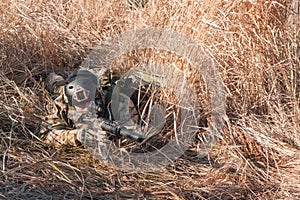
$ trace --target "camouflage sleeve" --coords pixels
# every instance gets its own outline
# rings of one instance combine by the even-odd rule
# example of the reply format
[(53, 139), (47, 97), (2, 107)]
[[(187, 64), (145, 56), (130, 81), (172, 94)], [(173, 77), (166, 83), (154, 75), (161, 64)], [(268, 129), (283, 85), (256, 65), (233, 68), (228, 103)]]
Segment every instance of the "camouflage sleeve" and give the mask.
[(76, 136), (77, 130), (75, 129), (67, 130), (69, 129), (60, 129), (62, 130), (56, 129), (52, 129), (44, 136), (46, 136), (44, 142), (45, 140), (45, 143), (55, 147), (66, 146), (75, 146), (79, 143), (76, 142)]
[(47, 105), (47, 109), (50, 115), (45, 116), (41, 126), (40, 132), (42, 137), (47, 144), (57, 147), (63, 145), (70, 145), (74, 146), (78, 144), (76, 140), (76, 134), (78, 130), (76, 130), (72, 120), (68, 118), (68, 113), (70, 108), (64, 100), (63, 94), (64, 78), (51, 72), (47, 78), (46, 83), (46, 88), (51, 96), (52, 101)]

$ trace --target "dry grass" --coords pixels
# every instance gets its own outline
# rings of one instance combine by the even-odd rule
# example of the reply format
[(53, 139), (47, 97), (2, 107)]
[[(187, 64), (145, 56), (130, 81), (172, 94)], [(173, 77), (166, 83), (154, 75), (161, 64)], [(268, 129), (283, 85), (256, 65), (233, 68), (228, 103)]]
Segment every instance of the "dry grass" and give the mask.
[[(145, 8), (136, 9), (129, 6), (127, 2), (118, 0), (106, 1), (93, 0), (89, 1), (48, 1), (44, 0), (14, 1), (3, 0), (0, 4), (0, 68), (0, 124), (1, 150), (0, 197), (6, 199), (111, 199), (118, 198), (185, 199), (300, 199), (300, 134), (300, 107), (299, 16), (291, 11), (289, 1), (282, 0), (272, 1), (252, 1), (243, 0), (221, 1), (192, 1), (178, 0), (170, 1), (150, 0)], [(40, 119), (46, 111), (45, 106), (49, 100), (43, 88), (42, 75), (52, 71), (65, 75), (77, 69), (90, 50), (102, 41), (122, 31), (151, 26), (169, 28), (188, 35), (211, 52), (214, 57), (226, 87), (228, 123), (222, 134), (223, 138), (207, 157), (199, 160), (196, 156), (197, 146), (177, 161), (173, 167), (168, 167), (163, 171), (156, 171), (140, 173), (127, 173), (118, 171), (93, 159), (86, 150), (79, 148), (50, 149), (37, 138)]]

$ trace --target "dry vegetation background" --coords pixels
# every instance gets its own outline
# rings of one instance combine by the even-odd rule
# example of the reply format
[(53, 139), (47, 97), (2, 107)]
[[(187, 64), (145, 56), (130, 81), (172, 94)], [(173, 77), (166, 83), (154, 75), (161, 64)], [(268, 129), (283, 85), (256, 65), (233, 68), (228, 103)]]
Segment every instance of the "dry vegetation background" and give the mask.
[[(300, 199), (300, 123), (299, 8), (298, 1), (279, 0), (273, 1), (254, 0), (202, 1), (172, 0), (150, 0), (144, 8), (130, 7), (127, 1), (84, 0), (80, 1), (64, 0), (12, 0), (1, 0), (0, 5), (0, 132), (1, 141), (0, 168), (0, 199), (112, 199), (116, 198), (181, 199)], [(53, 149), (48, 147), (36, 137), (41, 117), (46, 112), (45, 105), (49, 99), (43, 88), (41, 75), (53, 71), (65, 75), (77, 69), (90, 50), (102, 41), (123, 31), (142, 27), (158, 27), (169, 28), (188, 35), (200, 44), (206, 47), (213, 55), (226, 87), (228, 124), (222, 133), (222, 139), (207, 158), (199, 160), (191, 148), (191, 155), (180, 158), (173, 167), (169, 167), (162, 171), (154, 171), (139, 173), (120, 172), (93, 159), (87, 151), (81, 148), (69, 148)]]

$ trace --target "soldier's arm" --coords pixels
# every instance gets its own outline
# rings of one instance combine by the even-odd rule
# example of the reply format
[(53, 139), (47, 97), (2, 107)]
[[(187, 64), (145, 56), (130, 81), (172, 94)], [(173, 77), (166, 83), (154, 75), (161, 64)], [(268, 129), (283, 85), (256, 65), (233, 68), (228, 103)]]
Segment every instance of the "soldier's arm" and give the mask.
[(76, 129), (50, 129), (46, 135), (45, 133), (45, 137), (44, 139), (45, 143), (50, 145), (54, 147), (67, 146), (75, 146), (79, 144), (79, 142), (77, 142), (76, 137), (78, 130)]
[(50, 73), (46, 80), (46, 88), (54, 101), (49, 102), (49, 111), (50, 115), (45, 116), (42, 123), (40, 131), (42, 138), (48, 144), (56, 147), (64, 145), (70, 145), (74, 146), (78, 144), (76, 140), (76, 135), (77, 131), (74, 126), (73, 122), (68, 118), (69, 106), (64, 102), (63, 91), (63, 87), (65, 83), (64, 78), (54, 73)]

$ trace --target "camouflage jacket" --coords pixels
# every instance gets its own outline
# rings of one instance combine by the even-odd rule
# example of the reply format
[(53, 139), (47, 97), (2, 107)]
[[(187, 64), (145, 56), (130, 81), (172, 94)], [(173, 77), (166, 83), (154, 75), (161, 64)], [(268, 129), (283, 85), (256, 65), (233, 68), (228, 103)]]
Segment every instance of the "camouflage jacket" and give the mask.
[[(56, 147), (63, 145), (70, 145), (75, 146), (81, 144), (85, 146), (86, 140), (82, 135), (87, 133), (87, 128), (89, 128), (88, 132), (93, 132), (96, 128), (87, 127), (87, 124), (77, 123), (76, 115), (78, 118), (78, 112), (69, 104), (67, 99), (64, 94), (64, 90), (65, 80), (60, 76), (52, 73), (47, 77), (46, 84), (46, 88), (51, 96), (52, 102), (48, 105), (50, 114), (44, 117), (43, 123), (40, 131), (45, 142)], [(114, 116), (127, 128), (132, 129), (136, 129), (137, 112), (134, 104), (126, 94), (125, 90), (119, 89), (124, 87), (124, 82), (120, 83), (119, 77), (115, 76), (111, 76), (107, 78), (102, 78), (101, 83), (101, 87), (96, 96), (95, 102), (101, 98), (105, 108), (112, 106), (116, 109), (115, 113), (118, 113), (118, 116)], [(99, 124), (99, 120), (102, 118), (112, 118), (109, 109), (96, 108), (96, 114), (89, 120), (91, 124)], [(106, 142), (106, 132), (102, 131), (100, 127), (96, 127), (97, 137), (101, 139), (100, 143)], [(111, 105), (111, 97), (114, 89), (115, 89), (114, 93), (118, 93), (117, 97), (118, 99), (117, 104)], [(132, 83), (132, 79), (127, 79), (125, 86)], [(118, 85), (122, 85), (122, 87), (114, 87)], [(98, 119), (97, 123), (94, 122)]]

